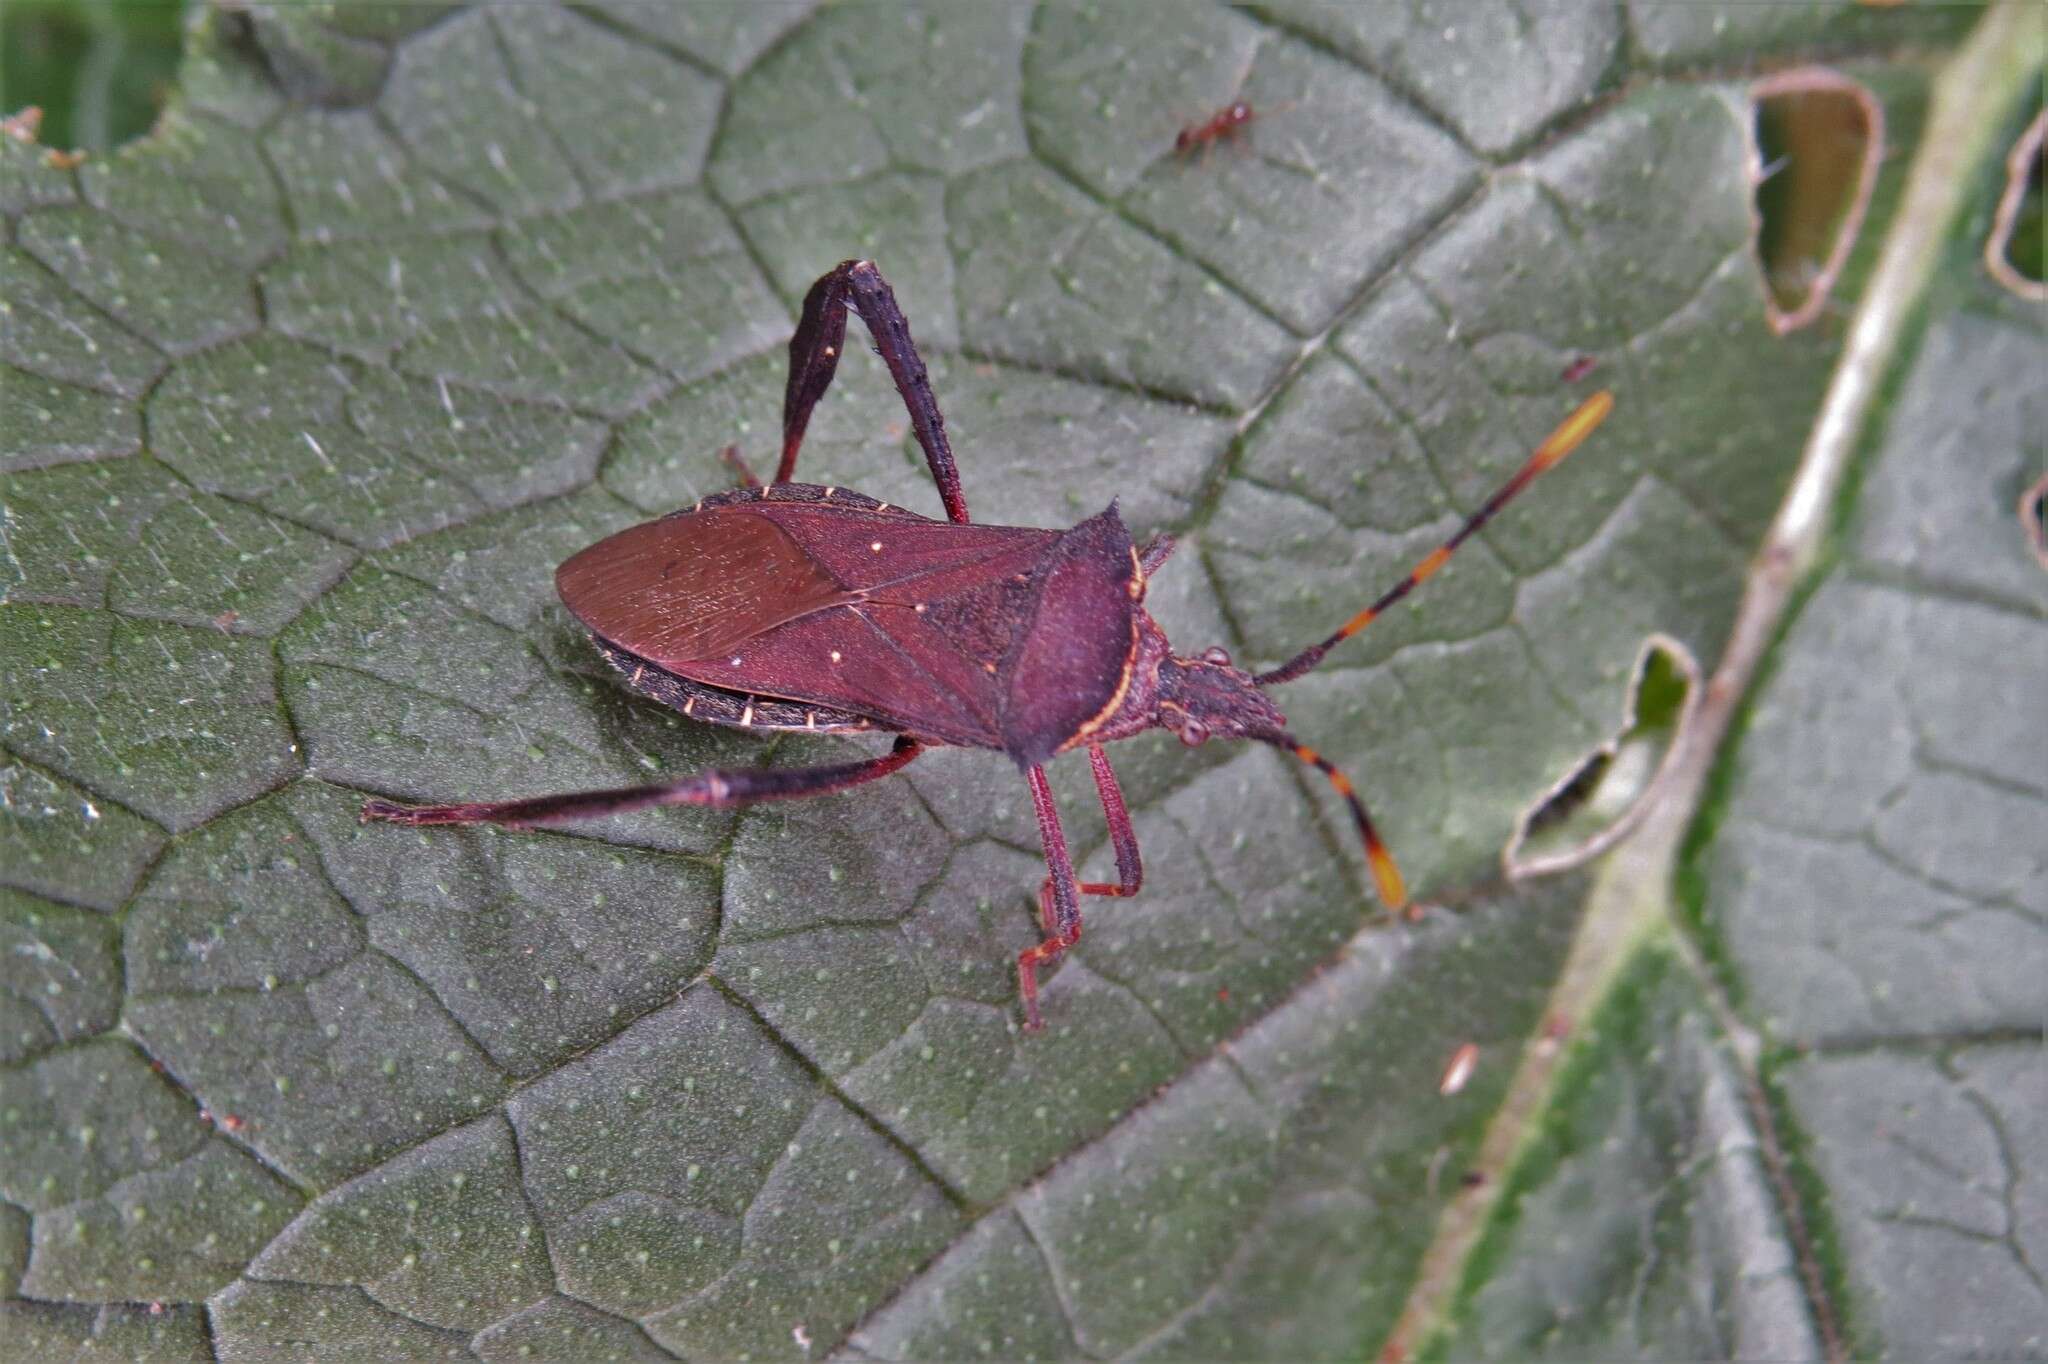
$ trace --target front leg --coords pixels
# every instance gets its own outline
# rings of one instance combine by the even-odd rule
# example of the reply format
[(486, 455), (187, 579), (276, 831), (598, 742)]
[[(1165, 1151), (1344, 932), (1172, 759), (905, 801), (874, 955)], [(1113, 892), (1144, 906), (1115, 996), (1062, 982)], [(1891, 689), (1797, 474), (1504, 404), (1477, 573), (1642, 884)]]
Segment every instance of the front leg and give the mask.
[(1027, 773), (1048, 867), (1049, 904), (1042, 895), (1048, 937), (1036, 946), (1022, 951), (1018, 959), (1020, 993), (1025, 1014), (1025, 1031), (1039, 1031), (1044, 1027), (1037, 1003), (1037, 971), (1040, 965), (1056, 958), (1081, 938), (1081, 918), (1078, 906), (1076, 878), (1053, 797), (1041, 766), (1032, 766)]
[(784, 446), (774, 482), (790, 482), (811, 412), (831, 383), (844, 347), (845, 313), (849, 306), (862, 316), (904, 402), (950, 520), (958, 524), (970, 521), (953, 456), (929, 378), (893, 292), (871, 261), (844, 261), (816, 282), (806, 296), (800, 321), (789, 345), (790, 367), (785, 396)]
[(1055, 804), (1041, 767), (1033, 767), (1028, 774), (1049, 871), (1040, 891), (1041, 918), (1047, 938), (1019, 955), (1019, 981), (1028, 1032), (1044, 1027), (1037, 1004), (1037, 972), (1040, 966), (1053, 960), (1079, 941), (1083, 927), (1078, 902), (1078, 894), (1124, 897), (1138, 894), (1144, 876), (1137, 842), (1118, 783), (1101, 746), (1090, 745), (1091, 766), (1106, 817), (1118, 867), (1119, 883), (1077, 883)]

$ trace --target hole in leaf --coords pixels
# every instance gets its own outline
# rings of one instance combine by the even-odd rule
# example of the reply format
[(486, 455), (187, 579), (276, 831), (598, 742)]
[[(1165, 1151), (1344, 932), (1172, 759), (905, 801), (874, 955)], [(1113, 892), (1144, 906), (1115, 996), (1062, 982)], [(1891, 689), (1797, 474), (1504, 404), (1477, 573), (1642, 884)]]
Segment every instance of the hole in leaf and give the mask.
[(81, 4), (53, 0), (8, 0), (0, 27), (0, 112), (35, 105), (43, 110), (40, 141), (49, 148), (106, 152), (149, 131), (168, 98), (181, 56), (187, 0), (142, 4)]
[(1509, 878), (1549, 873), (1575, 866), (1613, 846), (1632, 829), (1647, 806), (1647, 799), (1696, 708), (1699, 674), (1697, 662), (1683, 645), (1662, 635), (1647, 640), (1638, 660), (1620, 732), (1597, 748), (1523, 814), (1502, 858)]
[(1864, 86), (1825, 67), (1804, 67), (1767, 76), (1751, 85), (1754, 113), (1755, 252), (1765, 288), (1767, 322), (1779, 336), (1805, 326), (1821, 315), (1860, 230), (1884, 153), (1884, 122), (1882, 107)]
[(2048, 204), (2044, 204), (2044, 174), (2048, 174), (2048, 110), (2041, 112), (2019, 138), (2006, 159), (2006, 181), (1985, 251), (1987, 269), (2002, 286), (2020, 297), (2035, 301), (2048, 300)]

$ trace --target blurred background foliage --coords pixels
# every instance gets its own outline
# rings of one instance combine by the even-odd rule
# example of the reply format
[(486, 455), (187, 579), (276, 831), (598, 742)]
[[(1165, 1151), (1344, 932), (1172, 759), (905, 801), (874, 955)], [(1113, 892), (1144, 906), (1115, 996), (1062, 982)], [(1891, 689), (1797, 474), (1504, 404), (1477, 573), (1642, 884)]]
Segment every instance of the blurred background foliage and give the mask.
[(183, 24), (195, 0), (9, 0), (0, 7), (0, 111), (11, 113), (30, 105), (44, 110), (40, 140), (50, 147), (105, 152), (145, 133), (157, 118), (171, 89), (180, 55)]

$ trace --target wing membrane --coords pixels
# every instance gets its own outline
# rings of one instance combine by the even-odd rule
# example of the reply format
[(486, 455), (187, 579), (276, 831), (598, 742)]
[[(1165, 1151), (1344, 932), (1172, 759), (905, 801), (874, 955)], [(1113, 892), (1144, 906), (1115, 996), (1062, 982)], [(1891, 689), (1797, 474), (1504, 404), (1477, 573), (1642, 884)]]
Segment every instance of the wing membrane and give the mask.
[[(1024, 631), (1034, 630), (1049, 561), (1073, 532), (937, 522), (897, 510), (881, 511), (767, 499), (720, 505), (634, 527), (580, 553), (558, 570), (558, 587), (571, 610), (600, 637), (679, 676), (737, 693), (788, 700), (871, 716), (879, 725), (958, 745), (1004, 748), (1006, 712), (1019, 709), (1019, 696), (1005, 694), (997, 679)], [(1099, 690), (1092, 665), (1083, 691)], [(1055, 718), (1033, 715), (1035, 729)]]

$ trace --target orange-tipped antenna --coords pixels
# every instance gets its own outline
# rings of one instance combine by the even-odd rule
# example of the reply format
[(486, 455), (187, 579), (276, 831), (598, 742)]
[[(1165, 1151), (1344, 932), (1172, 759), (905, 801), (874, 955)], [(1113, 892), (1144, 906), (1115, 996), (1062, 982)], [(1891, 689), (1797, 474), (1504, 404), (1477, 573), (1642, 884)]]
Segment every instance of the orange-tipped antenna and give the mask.
[(1527, 485), (1578, 447), (1610, 414), (1615, 402), (1610, 390), (1593, 393), (1545, 439), (1517, 473), (1501, 486), (1448, 540), (1420, 561), (1403, 579), (1325, 640), (1302, 651), (1280, 667), (1259, 675), (1255, 680), (1262, 686), (1286, 682), (1315, 668), (1332, 647), (1357, 633), (1443, 567), (1457, 549)]
[(1391, 911), (1399, 912), (1407, 906), (1407, 894), (1404, 881), (1390, 853), (1378, 836), (1367, 811), (1349, 779), (1323, 756), (1283, 731), (1270, 734), (1252, 736), (1290, 753), (1321, 771), (1348, 804), (1362, 840), (1379, 895)]

